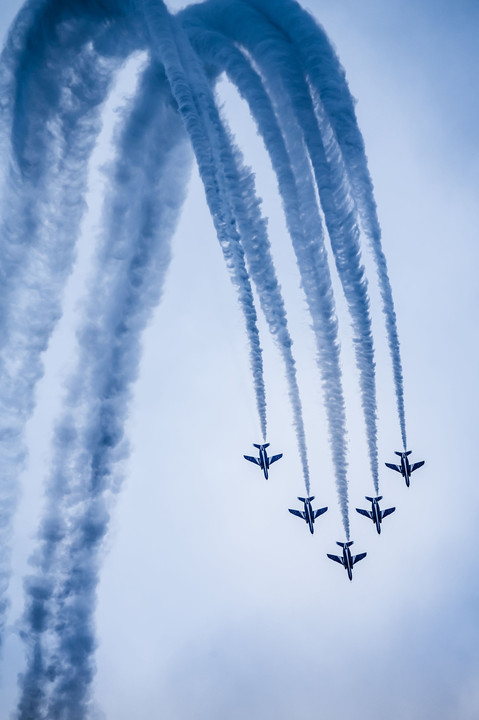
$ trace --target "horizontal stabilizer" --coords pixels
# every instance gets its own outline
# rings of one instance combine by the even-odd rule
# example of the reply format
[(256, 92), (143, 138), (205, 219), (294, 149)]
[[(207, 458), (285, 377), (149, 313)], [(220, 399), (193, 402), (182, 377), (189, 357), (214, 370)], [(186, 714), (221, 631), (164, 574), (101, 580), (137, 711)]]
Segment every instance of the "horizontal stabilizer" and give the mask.
[(247, 460), (254, 463), (258, 465), (260, 465), (260, 463), (259, 459), (251, 456), (248, 456), (244, 455), (243, 457)]
[(366, 496), (365, 495), (365, 499), (369, 501), (370, 502), (374, 502), (374, 500), (378, 501), (378, 502), (382, 500), (383, 498), (383, 496), (378, 496), (375, 498), (370, 497)]
[(327, 553), (327, 557), (334, 561), (335, 561), (343, 565), (343, 559), (340, 557)]
[(346, 547), (350, 547), (354, 542), (355, 541), (350, 541), (345, 543), (339, 542), (337, 540), (336, 544), (341, 547), (345, 548)]
[(389, 468), (397, 471), (401, 473), (402, 471), (400, 466), (390, 463), (385, 463), (385, 465)]
[(270, 445), (270, 443), (267, 443), (262, 445), (258, 444), (253, 444), (254, 447), (258, 449), (264, 448), (265, 449), (269, 447)]
[(315, 511), (314, 512), (314, 517), (315, 519), (324, 513), (328, 510), (328, 507), (323, 507), (325, 508), (321, 508)]
[(356, 511), (360, 514), (370, 519), (372, 519), (372, 513), (369, 511), (363, 509), (357, 508), (356, 507)]
[(353, 565), (363, 559), (367, 556), (367, 553), (365, 552), (363, 553), (361, 553), (355, 556), (353, 556), (352, 561)]
[(307, 498), (301, 497), (298, 496), (298, 500), (299, 500), (304, 503), (305, 502), (308, 500), (311, 502), (312, 501), (315, 499), (315, 496), (311, 496)]
[(394, 512), (396, 508), (394, 507), (392, 508), (387, 509), (383, 511), (382, 510), (381, 516), (382, 520), (385, 516), (386, 517)]
[(411, 467), (411, 472), (412, 472), (421, 467), (425, 464), (425, 461), (418, 461), (420, 462), (414, 463)]
[[(395, 451), (395, 454), (402, 457), (403, 453), (399, 451)], [(404, 455), (408, 456), (413, 452), (411, 451), (406, 451), (405, 450)]]
[(280, 454), (275, 455), (270, 458), (269, 463), (270, 465), (277, 461), (278, 460), (283, 457), (283, 455), (282, 453)]
[(305, 519), (305, 517), (304, 513), (298, 510), (294, 509), (289, 509), (289, 512), (298, 517), (302, 519)]

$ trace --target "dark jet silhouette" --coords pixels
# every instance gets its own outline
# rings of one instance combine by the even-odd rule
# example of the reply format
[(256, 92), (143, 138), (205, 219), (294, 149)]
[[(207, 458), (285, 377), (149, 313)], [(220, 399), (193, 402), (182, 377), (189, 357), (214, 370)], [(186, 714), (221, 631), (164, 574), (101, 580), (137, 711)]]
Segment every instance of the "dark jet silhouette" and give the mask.
[(275, 455), (270, 458), (265, 450), (271, 444), (267, 443), (265, 444), (253, 444), (255, 448), (259, 449), (259, 457), (257, 458), (250, 456), (244, 455), (245, 459), (258, 465), (262, 469), (264, 473), (265, 479), (268, 479), (268, 472), (270, 465), (280, 459), (283, 455), (282, 453)]
[(362, 515), (371, 519), (375, 523), (378, 534), (382, 533), (381, 532), (381, 525), (383, 518), (389, 515), (395, 511), (395, 507), (391, 508), (381, 511), (379, 504), (379, 502), (382, 498), (382, 495), (375, 498), (366, 496), (366, 500), (370, 501), (372, 505), (371, 511), (366, 510), (358, 508), (355, 510)]
[(343, 548), (343, 552), (342, 557), (334, 555), (328, 553), (327, 555), (330, 559), (342, 564), (347, 571), (350, 582), (352, 579), (352, 570), (354, 565), (358, 562), (366, 557), (367, 553), (361, 553), (355, 556), (351, 556), (350, 547), (353, 543), (353, 540), (345, 543), (336, 542), (337, 545)]
[(410, 486), (410, 479), (411, 473), (424, 465), (426, 461), (421, 461), (410, 465), (408, 458), (412, 451), (401, 452), (395, 451), (395, 454), (401, 458), (401, 464), (399, 465), (394, 464), (390, 463), (385, 463), (386, 466), (401, 473), (405, 480), (407, 488)]
[(311, 502), (315, 498), (312, 496), (307, 498), (299, 497), (297, 499), (304, 503), (304, 511), (300, 511), (295, 509), (289, 509), (290, 513), (305, 520), (305, 521), (309, 526), (309, 528), (312, 535), (314, 532), (314, 523), (316, 518), (327, 511), (328, 507), (321, 508), (315, 511), (312, 507)]

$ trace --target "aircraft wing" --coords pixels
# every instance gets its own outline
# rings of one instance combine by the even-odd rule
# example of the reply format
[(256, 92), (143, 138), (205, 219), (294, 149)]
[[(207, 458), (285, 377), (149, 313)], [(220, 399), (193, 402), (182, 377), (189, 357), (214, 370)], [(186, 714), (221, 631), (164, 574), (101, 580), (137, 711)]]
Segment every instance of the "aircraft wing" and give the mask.
[(327, 511), (329, 509), (326, 507), (318, 509), (315, 511), (314, 512), (314, 517), (315, 519)]
[(425, 461), (419, 461), (421, 462), (414, 463), (411, 467), (411, 472), (412, 472), (421, 467), (425, 464)]
[(385, 463), (385, 465), (389, 468), (397, 471), (401, 473), (402, 473), (401, 467), (395, 464), (389, 463)]
[(357, 508), (356, 507), (356, 511), (362, 515), (370, 519), (372, 519), (372, 512), (363, 509)]
[(300, 519), (305, 519), (305, 517), (304, 513), (298, 510), (294, 509), (289, 509), (289, 512), (296, 516), (302, 518)]
[(341, 557), (327, 553), (327, 557), (343, 565), (343, 561)]
[(245, 459), (258, 465), (260, 465), (260, 461), (259, 459), (255, 457), (243, 455)]
[(386, 517), (394, 512), (396, 508), (394, 507), (385, 510), (381, 512), (381, 518), (382, 518)]
[(357, 555), (352, 558), (353, 565), (366, 557), (367, 553), (365, 552)]
[(269, 463), (270, 465), (277, 461), (278, 460), (283, 457), (283, 455), (282, 453), (280, 454), (275, 455), (270, 458)]

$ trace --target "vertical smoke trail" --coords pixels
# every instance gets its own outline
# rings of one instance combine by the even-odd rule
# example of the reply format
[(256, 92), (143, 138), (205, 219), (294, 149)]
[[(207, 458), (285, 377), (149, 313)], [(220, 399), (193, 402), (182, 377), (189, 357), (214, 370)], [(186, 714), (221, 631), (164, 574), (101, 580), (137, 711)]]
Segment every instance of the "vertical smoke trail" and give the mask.
[(222, 160), (214, 125), (210, 115), (215, 109), (209, 85), (199, 64), (190, 47), (187, 39), (175, 19), (170, 16), (162, 0), (142, 0), (141, 5), (151, 40), (151, 44), (165, 68), (172, 90), (192, 143), (210, 210), (226, 263), (237, 291), (245, 319), (250, 348), (250, 355), (258, 410), (263, 438), (266, 439), (266, 407), (262, 355), (257, 326), (257, 319), (253, 296), (234, 215), (229, 204), (223, 175)]
[(366, 432), (371, 470), (376, 496), (379, 495), (379, 482), (377, 428), (377, 403), (374, 350), (367, 281), (361, 258), (359, 239), (359, 232), (349, 198), (345, 181), (342, 160), (332, 137), (328, 136), (328, 125), (320, 120), (319, 124), (324, 144), (324, 154), (327, 167), (323, 174), (328, 183), (320, 192), (326, 219), (338, 269), (353, 321), (356, 362), (360, 372), (360, 382), (362, 405), (365, 418)]
[(253, 175), (244, 167), (242, 157), (237, 147), (232, 147), (226, 131), (220, 139), (223, 152), (223, 160), (229, 187), (229, 192), (235, 212), (248, 265), (248, 269), (259, 295), (261, 305), (270, 330), (278, 345), (285, 364), (290, 401), (292, 406), (294, 423), (306, 492), (310, 494), (310, 481), (305, 432), (295, 362), (292, 352), (292, 341), (288, 328), (285, 307), (270, 251), (270, 246), (265, 222), (261, 215), (255, 189)]
[(296, 159), (294, 164), (297, 178), (293, 172), (289, 155), (270, 100), (264, 89), (261, 79), (252, 68), (249, 62), (236, 46), (224, 36), (205, 28), (215, 24), (215, 18), (205, 14), (206, 6), (200, 5), (184, 11), (181, 15), (182, 22), (187, 30), (197, 51), (209, 65), (216, 65), (219, 72), (224, 69), (248, 103), (271, 158), (272, 164), (277, 176), (288, 228), (291, 236), (311, 317), (318, 347), (318, 362), (321, 372), (336, 479), (346, 534), (349, 538), (345, 414), (337, 334), (337, 328), (329, 269), (322, 234), (321, 224), (307, 158), (304, 156), (303, 166), (297, 163), (301, 151), (293, 147), (291, 155)]
[[(5, 101), (7, 116), (11, 117), (13, 154), (4, 181), (0, 234), (0, 274), (2, 281), (0, 304), (0, 457), (2, 472), (0, 483), (0, 544), (2, 548), (0, 563), (0, 643), (3, 636), (6, 596), (10, 574), (9, 539), (18, 490), (18, 478), (25, 460), (24, 427), (34, 408), (33, 394), (36, 383), (43, 373), (42, 355), (61, 312), (61, 293), (73, 263), (74, 247), (82, 214), (87, 162), (100, 126), (98, 108), (108, 89), (112, 72), (117, 63), (114, 57), (97, 63), (98, 71), (87, 91), (83, 90), (90, 67), (97, 55), (79, 28), (73, 25), (66, 29), (60, 44), (47, 21), (37, 28), (38, 15), (30, 11), (21, 14), (2, 56), (3, 80), (15, 72), (15, 81), (8, 82), (12, 102)], [(53, 94), (39, 55), (39, 35), (49, 43), (47, 58), (49, 71), (55, 79), (57, 92)], [(67, 209), (64, 216), (59, 208)]]
[(380, 227), (372, 182), (367, 163), (364, 141), (357, 122), (353, 99), (350, 92), (343, 67), (323, 28), (294, 0), (246, 0), (267, 11), (292, 43), (301, 59), (314, 91), (320, 97), (342, 154), (349, 177), (351, 189), (358, 207), (362, 225), (370, 243), (377, 268), (393, 371), (403, 448), (407, 447), (403, 374), (395, 309), (385, 256), (382, 247)]
[(113, 478), (113, 467), (126, 456), (123, 429), (130, 396), (130, 388), (137, 375), (140, 349), (139, 338), (160, 296), (170, 254), (169, 244), (183, 200), (190, 163), (190, 153), (180, 119), (162, 68), (154, 65), (145, 72), (132, 114), (118, 144), (119, 158), (110, 177), (113, 188), (107, 207), (107, 234), (98, 256), (98, 264), (85, 314), (85, 323), (79, 335), (80, 355), (77, 371), (69, 386), (66, 413), (56, 432), (54, 469), (49, 484), (49, 502), (40, 533), (40, 548), (34, 560), (38, 572), (26, 581), (25, 639), (28, 644), (28, 668), (22, 680), (22, 694), (19, 706), (19, 718), (80, 719), (87, 715), (90, 685), (94, 673), (93, 652), (95, 648), (93, 618), (101, 542), (107, 530), (112, 493), (118, 484)]
[[(223, 21), (236, 40), (245, 44), (264, 74), (270, 91), (274, 99), (283, 130), (287, 136), (288, 126), (296, 125), (295, 134), (302, 132), (312, 163), (337, 267), (350, 312), (356, 337), (355, 346), (356, 362), (359, 370), (362, 404), (365, 420), (371, 470), (375, 488), (378, 488), (378, 462), (375, 375), (374, 356), (367, 284), (360, 256), (359, 233), (340, 162), (329, 147), (325, 148), (316, 117), (310, 93), (295, 53), (283, 35), (279, 32), (256, 11), (234, 0), (228, 3), (228, 13), (223, 4)], [(215, 18), (220, 14), (217, 3), (213, 3)]]

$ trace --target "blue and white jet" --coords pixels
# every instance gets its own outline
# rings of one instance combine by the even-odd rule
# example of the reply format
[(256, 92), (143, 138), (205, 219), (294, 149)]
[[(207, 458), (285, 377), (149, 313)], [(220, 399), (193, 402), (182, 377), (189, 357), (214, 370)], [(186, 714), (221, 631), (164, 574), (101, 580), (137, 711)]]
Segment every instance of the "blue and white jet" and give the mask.
[(366, 552), (353, 556), (351, 554), (350, 547), (353, 543), (353, 540), (345, 543), (336, 542), (337, 545), (343, 548), (343, 552), (341, 557), (334, 555), (328, 553), (327, 556), (331, 559), (343, 565), (343, 566), (347, 571), (350, 582), (352, 579), (352, 570), (354, 565), (361, 560), (365, 558), (367, 554)]
[(411, 473), (424, 465), (426, 461), (421, 461), (411, 464), (409, 462), (408, 457), (412, 451), (401, 452), (395, 451), (395, 454), (401, 458), (401, 464), (397, 465), (392, 463), (385, 463), (386, 466), (401, 473), (405, 480), (406, 486), (409, 487), (410, 485), (410, 479)]
[(312, 507), (311, 502), (315, 498), (312, 496), (307, 498), (299, 497), (297, 499), (304, 503), (304, 511), (293, 509), (289, 509), (290, 513), (305, 520), (305, 521), (309, 526), (309, 528), (312, 535), (314, 532), (314, 525), (315, 519), (327, 511), (328, 509), (327, 507), (321, 508), (315, 511)]
[(381, 525), (383, 518), (389, 515), (395, 511), (396, 507), (389, 508), (383, 511), (382, 512), (379, 505), (379, 501), (382, 500), (382, 495), (375, 498), (366, 496), (366, 500), (370, 501), (372, 505), (371, 511), (366, 510), (358, 508), (355, 510), (362, 515), (369, 518), (375, 523), (378, 534), (382, 533), (381, 532)]
[(275, 455), (270, 458), (265, 450), (271, 444), (267, 443), (265, 444), (253, 444), (255, 448), (259, 449), (259, 456), (258, 458), (250, 456), (244, 455), (244, 458), (249, 461), (258, 465), (262, 469), (264, 473), (265, 479), (268, 479), (268, 472), (270, 465), (271, 465), (282, 457), (283, 457), (283, 453)]

